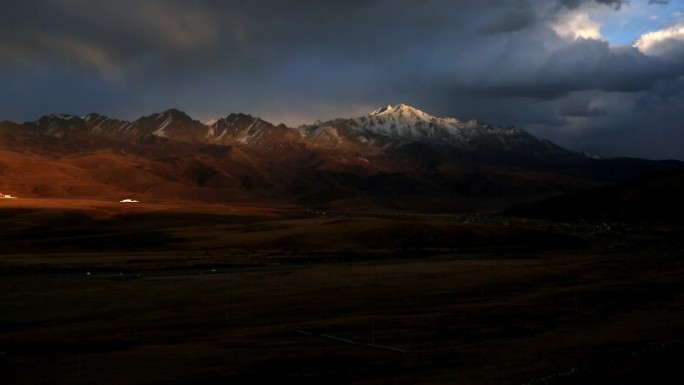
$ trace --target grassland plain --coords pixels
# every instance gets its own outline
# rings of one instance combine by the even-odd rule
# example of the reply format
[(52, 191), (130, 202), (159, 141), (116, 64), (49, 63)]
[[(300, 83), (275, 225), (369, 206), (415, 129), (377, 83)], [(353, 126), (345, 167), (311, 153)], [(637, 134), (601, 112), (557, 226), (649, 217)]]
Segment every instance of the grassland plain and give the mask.
[(435, 383), (504, 384), (607, 384), (681, 383), (678, 365), (684, 355), (684, 262), (681, 247), (681, 229), (674, 227), (655, 228), (555, 227), (542, 221), (516, 222), (492, 217), (453, 221), (450, 216), (383, 212), (349, 213), (312, 212), (293, 206), (209, 205), (163, 202), (128, 205), (96, 201), (3, 201), (1, 223), (0, 370), (3, 384), (130, 384), (241, 383), (265, 380), (286, 383), (430, 384)]

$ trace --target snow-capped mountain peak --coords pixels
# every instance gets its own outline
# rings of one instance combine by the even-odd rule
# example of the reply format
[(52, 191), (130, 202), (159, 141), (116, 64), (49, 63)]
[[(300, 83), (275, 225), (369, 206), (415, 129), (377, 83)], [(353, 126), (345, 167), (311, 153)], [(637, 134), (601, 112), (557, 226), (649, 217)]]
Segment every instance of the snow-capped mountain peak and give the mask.
[(394, 109), (391, 105), (387, 105), (386, 107), (382, 107), (370, 113), (369, 115), (373, 116), (374, 115), (378, 115), (386, 112), (391, 111)]
[(394, 106), (389, 105), (374, 111), (369, 115), (353, 119), (357, 129), (396, 138), (409, 139), (420, 139), (435, 138), (444, 134), (454, 134), (456, 130), (455, 125), (460, 123), (459, 119), (451, 118), (437, 118), (416, 108), (403, 104), (398, 104)]
[(413, 142), (453, 146), (468, 151), (489, 147), (509, 150), (522, 144), (537, 140), (522, 130), (510, 127), (496, 126), (473, 120), (465, 122), (453, 117), (437, 117), (403, 103), (380, 108), (364, 116), (348, 119), (340, 118), (325, 122), (319, 122), (298, 129), (303, 136), (315, 141), (321, 146), (330, 146), (344, 148), (369, 148), (386, 149)]
[(389, 105), (385, 107), (380, 108), (370, 113), (369, 116), (386, 116), (395, 115), (397, 116), (418, 118), (424, 120), (431, 120), (436, 118), (418, 109), (408, 105), (404, 104), (398, 104), (394, 106)]

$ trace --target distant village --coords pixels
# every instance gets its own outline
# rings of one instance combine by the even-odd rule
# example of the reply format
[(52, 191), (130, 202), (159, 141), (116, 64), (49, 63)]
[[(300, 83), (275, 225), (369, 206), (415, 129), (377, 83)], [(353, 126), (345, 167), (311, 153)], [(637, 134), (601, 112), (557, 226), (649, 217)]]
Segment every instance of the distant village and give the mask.
[(0, 199), (17, 199), (17, 197), (7, 194), (0, 193)]

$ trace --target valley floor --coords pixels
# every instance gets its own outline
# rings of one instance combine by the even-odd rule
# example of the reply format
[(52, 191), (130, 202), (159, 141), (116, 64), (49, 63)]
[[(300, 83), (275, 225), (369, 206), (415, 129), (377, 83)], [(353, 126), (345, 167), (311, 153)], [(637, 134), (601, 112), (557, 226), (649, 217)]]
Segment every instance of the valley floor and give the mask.
[(0, 206), (0, 244), (0, 374), (3, 384), (215, 384), (269, 381), (280, 383), (399, 384), (607, 384), (680, 383), (684, 378), (678, 370), (684, 354), (684, 257), (678, 229), (653, 228), (609, 230), (584, 227), (468, 220), (450, 215), (431, 216), (402, 213), (325, 213), (284, 206), (199, 206), (165, 203), (124, 207), (102, 202), (47, 202), (32, 204), (11, 201)]

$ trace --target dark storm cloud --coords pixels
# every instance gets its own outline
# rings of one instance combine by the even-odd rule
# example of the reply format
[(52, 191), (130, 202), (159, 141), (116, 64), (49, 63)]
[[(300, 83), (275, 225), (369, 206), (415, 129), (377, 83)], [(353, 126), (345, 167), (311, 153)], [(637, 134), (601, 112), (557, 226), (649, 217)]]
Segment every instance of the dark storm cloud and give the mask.
[(564, 95), (570, 92), (584, 90), (594, 90), (628, 92), (650, 89), (658, 80), (676, 77), (684, 73), (684, 69), (678, 66), (669, 65), (659, 58), (644, 55), (632, 47), (610, 48), (606, 42), (588, 39), (581, 39), (553, 50), (532, 52), (531, 55), (537, 55), (537, 60), (530, 60), (529, 56), (525, 58), (512, 54), (500, 63), (500, 67), (491, 70), (500, 72), (487, 77), (492, 81), (485, 81), (475, 86), (474, 92), (489, 93), (494, 96), (502, 97), (509, 96), (520, 96), (540, 98), (552, 98)]
[(0, 57), (4, 62), (34, 65), (54, 63), (72, 66), (80, 66), (98, 71), (104, 75), (118, 74), (133, 70), (137, 67), (156, 60), (172, 60), (177, 63), (197, 61), (197, 56), (216, 44), (220, 37), (216, 17), (210, 11), (194, 5), (168, 1), (149, 1), (141, 2), (126, 0), (114, 2), (76, 0), (63, 0), (45, 1), (34, 0), (11, 3), (3, 17), (3, 22), (0, 28), (4, 38), (0, 50)]
[[(307, 0), (241, 1), (121, 0), (116, 2), (92, 0), (0, 0), (0, 79), (6, 87), (0, 93), (0, 119), (28, 120), (52, 112), (86, 113), (96, 111), (128, 119), (176, 105), (201, 119), (239, 111), (294, 123), (365, 113), (378, 105), (402, 102), (413, 104), (432, 113), (478, 119), (533, 128), (538, 135), (564, 140), (579, 132), (590, 140), (592, 133), (587, 127), (600, 119), (600, 129), (606, 129), (614, 116), (628, 116), (637, 99), (650, 107), (639, 110), (642, 118), (657, 111), (653, 106), (665, 103), (663, 86), (684, 75), (684, 43), (675, 39), (652, 39), (645, 50), (628, 47), (612, 47), (605, 41), (559, 36), (554, 27), (586, 9), (597, 8), (620, 13), (625, 1), (593, 0), (491, 0), (471, 1), (433, 0), (317, 1)], [(569, 139), (560, 144), (576, 143)]]
[(493, 8), (490, 12), (489, 19), (484, 22), (479, 31), (486, 34), (507, 33), (522, 30), (531, 26), (538, 22), (538, 16), (532, 6), (529, 2), (511, 2), (509, 6)]
[(627, 0), (559, 0), (559, 4), (564, 7), (571, 9), (575, 9), (581, 6), (582, 4), (594, 2), (600, 4), (606, 5), (618, 10), (622, 7), (623, 4), (627, 4), (630, 2)]
[(591, 117), (604, 116), (607, 114), (607, 110), (602, 107), (592, 106), (590, 100), (586, 98), (569, 98), (558, 104), (560, 114), (566, 117)]

